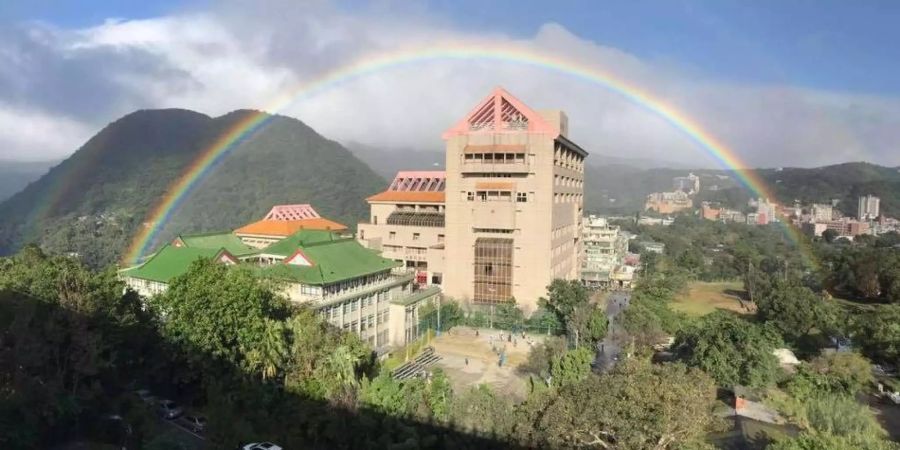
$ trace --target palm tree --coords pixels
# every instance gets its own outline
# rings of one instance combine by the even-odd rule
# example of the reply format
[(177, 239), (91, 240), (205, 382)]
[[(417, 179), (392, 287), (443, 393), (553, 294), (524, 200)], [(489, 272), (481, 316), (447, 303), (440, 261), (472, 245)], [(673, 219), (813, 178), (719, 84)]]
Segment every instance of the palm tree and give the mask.
[(285, 334), (285, 327), (283, 323), (277, 320), (265, 319), (264, 330), (257, 347), (248, 352), (247, 357), (248, 363), (252, 371), (259, 371), (264, 382), (265, 381), (275, 377), (284, 366), (287, 359), (287, 342)]

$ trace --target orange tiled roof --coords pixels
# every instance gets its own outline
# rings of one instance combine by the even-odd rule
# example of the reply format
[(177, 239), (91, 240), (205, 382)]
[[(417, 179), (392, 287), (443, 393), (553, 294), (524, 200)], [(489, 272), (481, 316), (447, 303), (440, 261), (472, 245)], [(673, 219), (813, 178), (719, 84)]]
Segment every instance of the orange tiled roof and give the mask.
[(244, 226), (235, 230), (235, 234), (241, 235), (278, 236), (284, 237), (289, 236), (303, 229), (314, 230), (344, 231), (348, 228), (344, 225), (324, 218), (319, 217), (299, 220), (268, 220), (264, 219)]
[(385, 191), (366, 198), (370, 202), (416, 202), (445, 203), (445, 192), (417, 191)]

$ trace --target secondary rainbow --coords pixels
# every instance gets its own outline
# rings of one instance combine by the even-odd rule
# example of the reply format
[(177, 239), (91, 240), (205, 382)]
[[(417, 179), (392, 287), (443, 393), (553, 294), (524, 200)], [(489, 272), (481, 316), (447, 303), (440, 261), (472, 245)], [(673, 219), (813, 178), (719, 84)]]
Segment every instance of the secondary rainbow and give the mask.
[[(757, 196), (763, 198), (774, 198), (764, 181), (753, 170), (741, 170), (748, 167), (736, 153), (689, 117), (647, 91), (595, 66), (527, 48), (507, 45), (475, 44), (463, 44), (453, 43), (369, 55), (350, 64), (337, 68), (303, 84), (272, 102), (266, 111), (274, 113), (295, 102), (320, 94), (345, 83), (387, 70), (434, 61), (461, 60), (494, 61), (536, 67), (563, 74), (601, 86), (620, 95), (662, 118), (681, 131), (724, 167), (733, 170), (740, 182)], [(187, 196), (219, 162), (223, 160), (238, 144), (266, 124), (273, 117), (267, 112), (257, 112), (238, 122), (201, 153), (176, 180), (146, 217), (144, 226), (133, 239), (125, 256), (125, 263), (132, 264), (138, 262), (154, 243), (156, 237)], [(794, 227), (783, 223), (786, 236), (795, 244), (802, 244), (802, 238)]]

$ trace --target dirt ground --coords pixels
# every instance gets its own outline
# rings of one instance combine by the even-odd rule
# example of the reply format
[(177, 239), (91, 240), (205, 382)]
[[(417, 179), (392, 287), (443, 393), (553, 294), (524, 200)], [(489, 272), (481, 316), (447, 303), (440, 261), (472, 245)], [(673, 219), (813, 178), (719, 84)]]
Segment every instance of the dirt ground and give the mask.
[[(456, 327), (434, 339), (431, 344), (442, 359), (435, 366), (442, 368), (448, 376), (455, 391), (459, 392), (483, 384), (489, 385), (495, 392), (504, 394), (519, 400), (526, 398), (528, 388), (527, 377), (517, 373), (517, 367), (526, 361), (531, 346), (529, 342), (536, 344), (542, 342), (545, 336), (527, 334), (524, 340), (520, 334), (514, 336), (514, 342), (508, 341), (508, 333), (489, 329), (479, 329), (476, 337), (476, 329), (465, 327)], [(502, 368), (498, 366), (499, 356), (492, 349), (492, 345), (498, 349), (505, 349), (507, 358)], [(502, 332), (503, 342), (499, 341)]]

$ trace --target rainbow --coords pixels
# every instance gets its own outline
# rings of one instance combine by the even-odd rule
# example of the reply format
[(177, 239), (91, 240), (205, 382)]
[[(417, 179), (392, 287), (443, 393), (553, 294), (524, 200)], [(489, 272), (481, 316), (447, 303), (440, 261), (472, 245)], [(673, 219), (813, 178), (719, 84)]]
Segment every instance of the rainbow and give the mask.
[[(354, 62), (327, 72), (316, 78), (306, 82), (272, 102), (267, 111), (277, 112), (294, 102), (320, 94), (345, 83), (387, 70), (430, 61), (470, 60), (493, 61), (535, 67), (562, 74), (597, 85), (616, 93), (660, 117), (679, 130), (724, 167), (733, 171), (741, 184), (760, 198), (774, 198), (769, 188), (754, 170), (741, 170), (749, 167), (737, 153), (707, 131), (698, 123), (651, 93), (602, 69), (581, 62), (528, 48), (506, 45), (483, 44), (444, 44), (368, 55)], [(144, 226), (133, 239), (125, 255), (125, 264), (137, 263), (154, 243), (156, 237), (190, 192), (242, 141), (269, 122), (273, 116), (266, 112), (257, 112), (236, 123), (200, 154), (180, 175), (147, 216)], [(787, 238), (795, 244), (800, 244), (804, 241), (796, 228), (782, 222)]]

